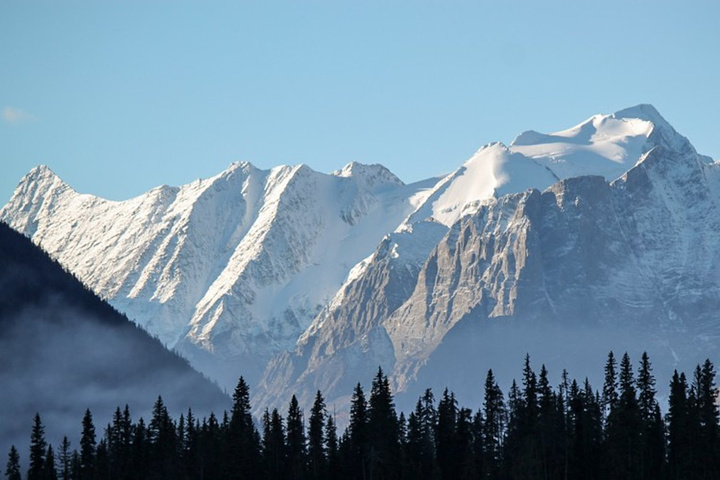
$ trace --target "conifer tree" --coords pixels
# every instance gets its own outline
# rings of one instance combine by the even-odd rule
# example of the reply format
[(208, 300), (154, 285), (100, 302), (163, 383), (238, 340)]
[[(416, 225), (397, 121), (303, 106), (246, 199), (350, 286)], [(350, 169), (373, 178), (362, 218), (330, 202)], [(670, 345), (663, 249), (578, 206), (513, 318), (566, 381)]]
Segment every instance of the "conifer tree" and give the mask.
[(601, 448), (602, 436), (602, 419), (600, 403), (593, 393), (589, 383), (586, 378), (584, 388), (580, 388), (576, 380), (573, 380), (568, 391), (567, 402), (568, 406), (567, 425), (569, 440), (566, 473), (567, 478), (590, 479), (600, 479), (605, 478), (601, 459), (597, 456)]
[(428, 388), (418, 400), (414, 411), (408, 417), (408, 462), (411, 478), (432, 478), (439, 475), (436, 462), (436, 444), (437, 412), (435, 408), (433, 391)]
[(486, 455), (484, 442), (485, 420), (483, 417), (483, 410), (481, 407), (475, 414), (472, 420), (472, 430), (473, 442), (472, 446), (473, 464), (473, 468), (475, 472), (474, 478), (483, 478), (486, 470), (484, 462), (486, 461)]
[(158, 479), (173, 478), (177, 477), (177, 442), (174, 423), (171, 419), (163, 400), (160, 395), (153, 406), (152, 417), (148, 426), (148, 437), (151, 449), (152, 460), (150, 464), (149, 477)]
[(359, 382), (355, 388), (351, 399), (350, 414), (350, 420), (348, 428), (347, 449), (348, 456), (346, 462), (350, 475), (362, 479), (367, 478), (368, 472), (368, 423), (367, 404), (361, 384)]
[(309, 420), (308, 437), (308, 467), (309, 477), (316, 480), (322, 478), (327, 466), (327, 461), (324, 443), (324, 437), (325, 419), (327, 415), (325, 402), (319, 389), (316, 393)]
[(259, 458), (260, 442), (258, 433), (253, 422), (249, 397), (249, 388), (243, 377), (240, 377), (233, 394), (233, 405), (228, 427), (226, 429), (228, 433), (227, 446), (229, 452), (228, 459), (231, 462), (229, 466), (229, 478), (233, 480), (243, 478), (256, 478), (259, 473)]
[(718, 419), (719, 415), (717, 401), (718, 393), (715, 383), (715, 371), (714, 366), (708, 358), (701, 367), (697, 366), (694, 377), (693, 388), (695, 392), (696, 412), (699, 430), (696, 455), (698, 456), (700, 478), (720, 478), (720, 446), (718, 442)]
[(133, 430), (133, 437), (131, 451), (132, 464), (129, 469), (131, 474), (130, 478), (145, 478), (150, 462), (149, 456), (150, 452), (150, 443), (148, 437), (148, 432), (143, 418), (140, 417)]
[(328, 415), (327, 422), (325, 426), (325, 449), (327, 457), (327, 464), (328, 472), (333, 473), (341, 472), (337, 431), (334, 416)]
[(404, 412), (400, 412), (398, 419), (398, 435), (399, 455), (397, 463), (398, 463), (400, 472), (400, 478), (405, 478), (408, 471), (409, 471), (408, 456), (408, 424)]
[(98, 444), (96, 449), (94, 478), (103, 479), (114, 478), (114, 476), (110, 470), (110, 465), (107, 439), (102, 438)]
[(394, 478), (399, 474), (399, 456), (398, 421), (393, 398), (388, 379), (380, 367), (372, 383), (371, 392), (368, 407), (368, 477), (377, 479)]
[(116, 409), (113, 415), (112, 422), (107, 431), (107, 443), (109, 468), (113, 478), (129, 478), (129, 472), (128, 468), (131, 462), (132, 423), (128, 405), (125, 405), (125, 409), (121, 411), (119, 405)]
[(539, 414), (537, 377), (531, 367), (529, 355), (526, 354), (523, 368), (522, 391), (519, 395), (514, 387), (511, 391), (512, 400), (510, 413), (511, 419), (509, 427), (505, 452), (505, 460), (509, 471), (515, 476), (529, 476), (536, 479), (542, 475), (542, 469), (541, 448), (539, 434)]
[(19, 454), (17, 450), (14, 445), (12, 445), (8, 455), (8, 460), (6, 465), (5, 474), (8, 480), (21, 480), (20, 465), (20, 461)]
[(478, 473), (474, 456), (474, 447), (475, 443), (472, 411), (467, 408), (460, 408), (457, 413), (455, 445), (457, 449), (453, 456), (457, 465), (456, 470), (457, 474), (456, 478), (466, 480), (478, 478)]
[(51, 444), (49, 444), (47, 449), (46, 456), (45, 466), (43, 476), (44, 480), (58, 480), (57, 471), (55, 465), (55, 458), (54, 451)]
[(201, 446), (201, 450), (199, 462), (200, 470), (202, 474), (201, 478), (220, 478), (227, 473), (223, 471), (223, 458), (222, 460), (223, 448), (222, 429), (214, 413), (211, 413), (206, 421), (202, 423), (199, 442)]
[(191, 408), (187, 411), (185, 437), (180, 439), (181, 445), (181, 452), (182, 462), (184, 469), (184, 474), (186, 478), (197, 478), (201, 476), (199, 449), (199, 435), (197, 423)]
[(295, 395), (293, 395), (289, 405), (286, 424), (287, 426), (287, 447), (289, 466), (289, 477), (293, 480), (302, 480), (305, 476), (306, 454), (306, 439), (304, 430), (303, 415)]
[(71, 469), (72, 453), (70, 450), (70, 442), (66, 436), (64, 436), (59, 448), (58, 455), (58, 465), (59, 475), (58, 475), (61, 480), (70, 480)]
[(668, 437), (667, 457), (669, 478), (673, 479), (694, 478), (694, 467), (697, 463), (695, 459), (695, 451), (692, 447), (693, 439), (693, 429), (690, 423), (691, 419), (690, 412), (691, 407), (688, 397), (688, 386), (685, 374), (679, 374), (675, 369), (670, 385), (670, 391), (668, 403), (668, 412), (666, 418)]
[(645, 351), (642, 355), (637, 377), (638, 405), (641, 424), (640, 469), (640, 478), (654, 479), (660, 477), (663, 471), (665, 459), (665, 430), (658, 403), (656, 399), (655, 379), (652, 373), (652, 369), (648, 355)]
[[(71, 469), (70, 478), (74, 480), (75, 479), (81, 479), (81, 463), (80, 456), (77, 450), (73, 450), (71, 458)], [(143, 478), (145, 477), (139, 476), (136, 478)]]
[(488, 370), (485, 383), (485, 396), (483, 406), (484, 422), (482, 425), (482, 442), (484, 457), (482, 460), (482, 478), (488, 479), (497, 478), (500, 471), (502, 460), (502, 451), (504, 444), (505, 433), (507, 424), (507, 412), (502, 393), (494, 377), (492, 370)]
[(31, 434), (30, 447), (30, 463), (27, 478), (29, 480), (43, 480), (45, 471), (45, 467), (47, 448), (47, 444), (45, 438), (45, 429), (38, 412), (34, 418)]
[(559, 406), (557, 396), (553, 391), (548, 378), (548, 372), (544, 364), (541, 368), (538, 383), (538, 438), (541, 451), (542, 471), (544, 478), (558, 478), (562, 469), (562, 462), (564, 446), (564, 416)]
[(458, 478), (460, 474), (460, 467), (462, 460), (463, 447), (458, 443), (457, 432), (458, 405), (454, 395), (446, 387), (437, 407), (437, 436), (436, 445), (438, 469), (443, 478)]
[(92, 415), (89, 409), (86, 409), (82, 422), (82, 433), (80, 443), (80, 474), (81, 480), (90, 480), (94, 479), (95, 460), (96, 450), (96, 435)]
[(618, 399), (617, 362), (612, 351), (610, 351), (605, 366), (605, 379), (602, 394), (602, 406), (604, 419), (607, 419), (612, 409), (616, 407)]
[(608, 456), (608, 478), (639, 478), (641, 474), (641, 420), (634, 377), (629, 356), (625, 353), (620, 362), (619, 385), (619, 394), (617, 406), (611, 410), (608, 418), (606, 432), (606, 444), (605, 448)]
[(266, 479), (281, 479), (286, 478), (287, 472), (287, 456), (285, 440), (285, 431), (283, 421), (277, 409), (274, 408), (271, 415), (266, 409), (263, 419), (263, 460)]

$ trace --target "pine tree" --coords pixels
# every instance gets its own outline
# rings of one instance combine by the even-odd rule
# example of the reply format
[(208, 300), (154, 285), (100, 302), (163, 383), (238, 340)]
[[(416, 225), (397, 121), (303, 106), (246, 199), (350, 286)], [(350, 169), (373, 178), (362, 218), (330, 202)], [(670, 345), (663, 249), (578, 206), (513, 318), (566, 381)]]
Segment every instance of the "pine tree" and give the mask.
[[(71, 457), (71, 469), (70, 478), (74, 480), (75, 479), (81, 479), (81, 462), (79, 453), (75, 450), (74, 450)], [(145, 478), (139, 476), (136, 478)]]
[(633, 372), (629, 356), (625, 352), (620, 363), (619, 386), (619, 395), (616, 407), (610, 411), (607, 422), (605, 447), (608, 455), (608, 478), (640, 478), (641, 473), (641, 442), (640, 431), (642, 426)]
[(62, 480), (70, 480), (71, 466), (72, 454), (70, 450), (70, 442), (65, 435), (62, 440), (58, 454), (58, 462), (59, 478)]
[(336, 474), (341, 471), (338, 440), (336, 425), (334, 416), (328, 416), (326, 425), (325, 426), (325, 449), (327, 456), (327, 468), (331, 475), (334, 473)]
[(145, 478), (149, 469), (150, 461), (150, 442), (148, 436), (148, 432), (143, 418), (140, 417), (133, 430), (131, 453), (132, 464), (128, 470), (130, 470), (130, 478)]
[(507, 424), (507, 413), (503, 394), (498, 385), (493, 374), (492, 370), (488, 370), (485, 385), (485, 395), (483, 407), (484, 422), (482, 426), (482, 441), (484, 457), (482, 460), (482, 478), (490, 479), (497, 478), (500, 474), (502, 459), (502, 454)]
[(696, 368), (693, 386), (696, 394), (696, 408), (699, 429), (698, 448), (697, 452), (701, 478), (713, 479), (720, 478), (720, 448), (718, 434), (718, 421), (719, 415), (717, 401), (718, 393), (715, 383), (715, 374), (714, 366), (709, 359)]
[(152, 417), (148, 426), (148, 438), (150, 445), (151, 460), (150, 464), (149, 477), (152, 479), (156, 478), (161, 479), (177, 477), (177, 441), (175, 433), (175, 426), (169, 414), (161, 396), (159, 396), (153, 407)]
[(584, 388), (580, 388), (577, 381), (573, 380), (567, 394), (568, 413), (567, 417), (568, 443), (568, 450), (566, 474), (567, 478), (590, 479), (604, 479), (602, 460), (599, 455), (602, 439), (602, 417), (599, 396), (594, 395), (589, 383), (586, 378)]
[(526, 354), (523, 367), (522, 392), (518, 392), (516, 387), (510, 390), (512, 399), (510, 413), (511, 420), (509, 425), (504, 457), (507, 468), (512, 476), (523, 476), (533, 478), (540, 478), (543, 470), (539, 432), (539, 414), (537, 377), (531, 367), (529, 355)]
[(125, 404), (125, 408), (122, 412), (118, 406), (113, 415), (112, 422), (107, 431), (108, 463), (112, 478), (128, 478), (129, 473), (128, 469), (131, 459), (132, 423), (129, 411), (129, 407)]
[(114, 477), (110, 469), (110, 463), (107, 439), (103, 437), (98, 444), (96, 449), (95, 464), (95, 478), (102, 479), (114, 478)]
[(688, 397), (688, 384), (684, 373), (680, 374), (675, 369), (671, 381), (666, 420), (668, 433), (667, 456), (669, 479), (695, 478), (694, 467), (698, 463), (695, 459), (696, 452), (693, 446), (693, 429), (690, 423), (690, 413), (691, 407)]
[(350, 474), (356, 478), (367, 479), (368, 471), (368, 453), (369, 449), (367, 404), (361, 384), (359, 382), (355, 388), (351, 399), (350, 414), (350, 420), (348, 428), (347, 450), (348, 456), (346, 463)]
[(400, 473), (400, 478), (407, 478), (407, 473), (410, 469), (408, 462), (408, 423), (403, 412), (400, 412), (398, 419), (398, 443), (400, 452), (399, 455), (398, 462)]
[(462, 447), (458, 444), (457, 429), (458, 405), (453, 393), (450, 393), (446, 387), (437, 407), (437, 437), (436, 442), (438, 470), (443, 478), (458, 478), (460, 474), (460, 467), (462, 460)]
[(303, 415), (295, 395), (293, 395), (289, 405), (287, 417), (287, 447), (290, 472), (290, 478), (294, 480), (302, 480), (305, 476), (306, 452), (306, 439), (304, 430)]
[(372, 385), (368, 408), (368, 477), (378, 479), (395, 478), (399, 473), (399, 462), (398, 421), (393, 398), (388, 379), (379, 368)]
[(617, 405), (618, 399), (617, 362), (612, 351), (610, 350), (605, 367), (605, 378), (602, 395), (602, 406), (604, 419), (607, 420), (610, 413)]
[(538, 382), (538, 416), (539, 442), (541, 453), (543, 478), (558, 478), (562, 469), (562, 460), (564, 452), (564, 416), (559, 407), (557, 395), (553, 392), (549, 382), (547, 368), (542, 364)]
[(473, 421), (472, 411), (467, 408), (460, 408), (457, 413), (457, 418), (455, 431), (456, 433), (455, 443), (457, 451), (454, 455), (457, 462), (457, 478), (464, 480), (474, 479), (478, 478), (479, 472), (474, 458), (475, 432)]
[(89, 409), (86, 409), (82, 422), (82, 433), (80, 443), (80, 474), (81, 480), (92, 480), (94, 477), (96, 446), (96, 435), (92, 415)]
[(253, 423), (249, 398), (249, 388), (243, 377), (240, 377), (233, 394), (233, 405), (229, 422), (227, 429), (228, 433), (227, 444), (229, 461), (233, 462), (229, 466), (229, 479), (256, 478), (259, 474), (259, 460), (260, 442), (259, 435)]
[(266, 478), (271, 479), (284, 479), (287, 475), (287, 449), (285, 441), (285, 431), (282, 418), (276, 408), (273, 410), (271, 415), (266, 409), (263, 419), (263, 460)]
[(197, 422), (191, 409), (188, 409), (186, 420), (187, 426), (185, 430), (185, 437), (180, 439), (181, 445), (181, 454), (185, 477), (189, 479), (201, 477), (199, 435)]
[(8, 460), (6, 465), (5, 474), (8, 480), (21, 480), (20, 465), (20, 460), (18, 452), (14, 445), (12, 445), (8, 455)]
[(439, 475), (436, 459), (436, 443), (437, 413), (434, 403), (434, 396), (431, 389), (426, 389), (424, 394), (418, 400), (414, 411), (408, 417), (408, 462), (411, 478), (432, 478)]
[(487, 456), (485, 450), (484, 438), (485, 428), (485, 420), (483, 416), (483, 409), (479, 408), (472, 420), (472, 428), (473, 442), (472, 447), (473, 465), (473, 469), (475, 473), (471, 478), (483, 478), (487, 470), (484, 463)]
[(665, 430), (658, 403), (655, 398), (655, 381), (648, 355), (645, 351), (642, 355), (637, 380), (638, 404), (641, 423), (640, 470), (640, 478), (653, 479), (660, 477), (664, 468), (665, 454)]
[(46, 458), (43, 475), (44, 480), (58, 480), (57, 471), (55, 465), (55, 458), (54, 451), (52, 445), (48, 445), (46, 454)]
[(201, 449), (199, 464), (201, 474), (201, 478), (222, 478), (225, 473), (222, 469), (222, 429), (214, 413), (211, 413), (206, 422), (204, 419), (200, 431), (200, 437), (199, 442)]
[(31, 433), (30, 450), (30, 465), (27, 476), (28, 480), (43, 480), (45, 471), (45, 467), (47, 448), (47, 444), (45, 438), (45, 428), (42, 423), (39, 413), (36, 412)]
[(327, 467), (327, 461), (324, 443), (324, 435), (325, 419), (327, 415), (325, 403), (321, 393), (318, 389), (316, 393), (309, 420), (308, 437), (308, 467), (309, 477), (316, 480), (322, 478)]

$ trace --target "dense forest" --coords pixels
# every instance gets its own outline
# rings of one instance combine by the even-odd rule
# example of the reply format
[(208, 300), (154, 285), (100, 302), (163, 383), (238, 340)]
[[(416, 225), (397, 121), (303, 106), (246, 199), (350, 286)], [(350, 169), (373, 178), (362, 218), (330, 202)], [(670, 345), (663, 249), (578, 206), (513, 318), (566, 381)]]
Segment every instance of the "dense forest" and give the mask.
[[(37, 414), (31, 427), (27, 480), (189, 479), (489, 479), (720, 479), (720, 442), (714, 365), (708, 360), (698, 366), (689, 380), (684, 373), (673, 372), (665, 416), (656, 398), (656, 382), (648, 356), (644, 353), (636, 371), (626, 353), (619, 362), (610, 352), (605, 365), (605, 379), (601, 390), (595, 390), (588, 381), (570, 380), (564, 371), (561, 384), (552, 388), (544, 365), (537, 374), (526, 356), (520, 385), (514, 382), (505, 396), (490, 371), (486, 374), (484, 401), (475, 412), (460, 405), (447, 389), (437, 399), (429, 388), (418, 400), (413, 412), (397, 414), (388, 379), (379, 368), (367, 395), (359, 383), (353, 391), (347, 429), (339, 436), (334, 416), (329, 413), (319, 391), (308, 415), (301, 410), (294, 395), (284, 416), (279, 410), (265, 411), (259, 429), (252, 418), (248, 385), (241, 377), (234, 392), (232, 410), (221, 417), (196, 418), (190, 410), (176, 420), (170, 417), (161, 397), (156, 400), (150, 421), (133, 421), (129, 408), (118, 408), (101, 435), (95, 428), (90, 410), (84, 415), (78, 449), (66, 438), (54, 448), (46, 442), (41, 417)], [(13, 446), (8, 455), (5, 473), (10, 480), (23, 479), (19, 451)]]

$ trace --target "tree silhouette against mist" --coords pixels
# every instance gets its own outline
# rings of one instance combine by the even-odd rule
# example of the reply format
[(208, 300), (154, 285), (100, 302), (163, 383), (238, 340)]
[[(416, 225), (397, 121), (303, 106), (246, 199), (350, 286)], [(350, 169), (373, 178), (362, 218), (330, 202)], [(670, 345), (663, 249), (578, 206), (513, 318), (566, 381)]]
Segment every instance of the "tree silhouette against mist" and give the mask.
[[(611, 352), (605, 365), (605, 381), (601, 392), (593, 389), (589, 381), (570, 380), (564, 371), (558, 389), (551, 387), (544, 365), (536, 375), (527, 356), (523, 364), (521, 384), (513, 382), (506, 398), (489, 370), (485, 382), (485, 398), (476, 413), (458, 404), (452, 391), (445, 389), (437, 402), (430, 388), (423, 393), (405, 421), (405, 414), (397, 414), (388, 378), (380, 368), (373, 380), (368, 400), (360, 383), (353, 389), (348, 427), (339, 439), (334, 416), (327, 413), (321, 391), (316, 393), (307, 429), (297, 397), (292, 395), (285, 419), (274, 409), (262, 415), (262, 439), (251, 418), (248, 386), (241, 378), (234, 394), (232, 411), (219, 421), (214, 414), (199, 420), (190, 409), (176, 421), (170, 417), (162, 398), (158, 397), (148, 426), (142, 418), (133, 423), (128, 407), (116, 409), (111, 421), (98, 441), (90, 410), (83, 415), (80, 451), (72, 450), (66, 436), (57, 451), (47, 443), (39, 413), (34, 417), (30, 438), (28, 479), (117, 480), (263, 478), (271, 480), (352, 478), (357, 479), (628, 479), (720, 479), (719, 418), (714, 365), (708, 360), (696, 368), (690, 385), (684, 373), (673, 372), (667, 413), (663, 419), (656, 396), (656, 381), (649, 358), (643, 353), (636, 373), (626, 353), (618, 364)], [(20, 455), (13, 445), (10, 450), (4, 476), (10, 479), (20, 479)]]

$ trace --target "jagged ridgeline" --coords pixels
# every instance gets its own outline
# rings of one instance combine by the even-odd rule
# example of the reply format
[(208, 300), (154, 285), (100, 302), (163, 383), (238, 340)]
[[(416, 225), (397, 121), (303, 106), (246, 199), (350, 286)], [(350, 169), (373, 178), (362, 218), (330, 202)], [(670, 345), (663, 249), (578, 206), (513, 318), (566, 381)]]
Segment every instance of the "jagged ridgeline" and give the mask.
[(159, 342), (99, 298), (26, 237), (0, 222), (0, 441), (3, 448), (13, 443), (23, 442), (36, 412), (41, 412), (50, 427), (47, 433), (50, 440), (57, 442), (57, 432), (75, 433), (77, 421), (88, 407), (102, 415), (97, 420), (104, 423), (117, 405), (129, 403), (137, 415), (149, 416), (154, 401), (160, 394), (168, 398), (170, 411), (177, 414), (192, 405), (199, 413), (222, 410), (230, 405), (229, 398), (213, 383), (191, 368), (184, 359), (169, 351)]
[[(487, 479), (569, 480), (606, 479), (720, 479), (720, 433), (714, 365), (707, 359), (689, 376), (673, 371), (665, 415), (656, 397), (657, 380), (647, 353), (634, 365), (627, 352), (618, 360), (611, 351), (604, 365), (604, 380), (598, 389), (587, 381), (572, 380), (564, 370), (558, 387), (552, 386), (546, 366), (534, 369), (527, 354), (519, 380), (504, 394), (491, 369), (484, 378), (484, 401), (470, 408), (460, 405), (453, 392), (446, 389), (441, 393), (426, 389), (409, 412), (398, 413), (387, 376), (379, 368), (367, 393), (359, 383), (353, 388), (348, 426), (339, 436), (335, 415), (326, 405), (321, 391), (317, 391), (306, 415), (293, 394), (285, 409), (265, 410), (260, 428), (253, 422), (248, 384), (241, 378), (233, 394), (233, 407), (228, 415), (199, 418), (190, 410), (174, 420), (159, 397), (147, 422), (134, 421), (130, 411), (117, 408), (104, 434), (96, 428), (91, 411), (84, 412), (79, 438), (65, 439), (54, 448), (46, 442), (42, 417), (35, 416), (27, 449), (28, 478), (37, 479), (216, 479), (319, 480), (339, 478), (353, 480), (382, 479), (454, 480)], [(20, 454), (13, 446), (8, 455), (7, 471), (11, 480), (20, 470)]]

